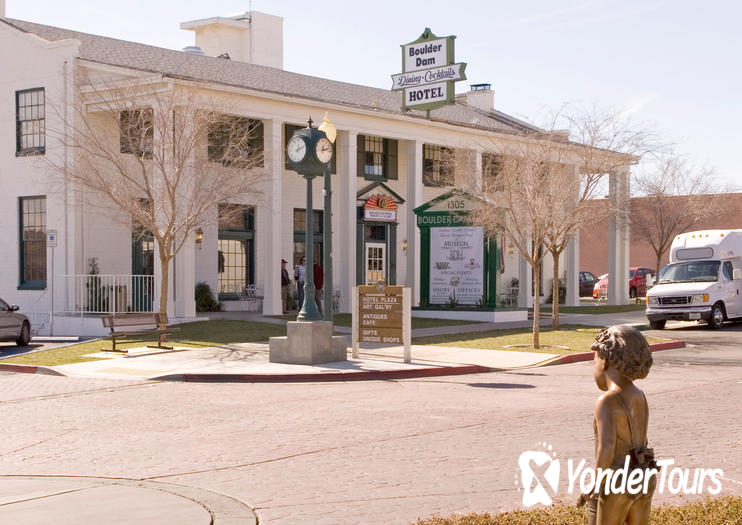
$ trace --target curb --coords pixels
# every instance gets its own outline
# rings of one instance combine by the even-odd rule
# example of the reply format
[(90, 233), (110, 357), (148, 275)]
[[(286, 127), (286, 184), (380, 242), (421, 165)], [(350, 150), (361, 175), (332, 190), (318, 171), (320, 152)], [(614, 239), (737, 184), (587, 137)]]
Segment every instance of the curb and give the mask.
[[(595, 352), (588, 352), (571, 354), (567, 354), (550, 359), (536, 365), (536, 367), (568, 364), (593, 360)], [(651, 352), (683, 348), (686, 346), (685, 341), (675, 340), (665, 342), (652, 344), (649, 345)]]
[(0, 363), (0, 371), (14, 372), (17, 373), (40, 374), (56, 376), (63, 376), (65, 375), (51, 368), (42, 366), (14, 364)]
[(284, 374), (249, 374), (195, 373), (173, 374), (151, 378), (152, 381), (214, 382), (265, 383), (314, 382), (338, 382), (407, 379), (415, 378), (473, 374), (491, 372), (498, 369), (477, 365), (465, 365), (461, 366), (449, 366), (430, 368), (423, 368), (404, 370), (371, 370), (348, 372), (331, 372)]

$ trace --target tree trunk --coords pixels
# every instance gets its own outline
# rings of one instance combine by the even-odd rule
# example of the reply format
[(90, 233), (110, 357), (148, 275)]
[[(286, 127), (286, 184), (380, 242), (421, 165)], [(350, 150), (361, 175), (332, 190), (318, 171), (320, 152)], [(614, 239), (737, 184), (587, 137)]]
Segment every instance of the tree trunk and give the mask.
[(661, 262), (662, 256), (663, 254), (658, 252), (657, 255), (656, 259), (655, 276), (655, 284), (657, 281), (657, 276), (659, 273)]
[(553, 317), (552, 322), (552, 326), (554, 330), (559, 330), (559, 276), (559, 254), (552, 252), (553, 264), (552, 300), (552, 313)]
[(169, 268), (170, 258), (166, 257), (164, 253), (160, 253), (161, 273), (160, 293), (159, 308), (159, 314), (167, 315), (168, 296), (169, 286)]
[(533, 275), (534, 279), (533, 286), (533, 329), (532, 327), (533, 335), (533, 349), (539, 349), (540, 309), (539, 297), (540, 281), (541, 277), (540, 272), (540, 261), (533, 266)]

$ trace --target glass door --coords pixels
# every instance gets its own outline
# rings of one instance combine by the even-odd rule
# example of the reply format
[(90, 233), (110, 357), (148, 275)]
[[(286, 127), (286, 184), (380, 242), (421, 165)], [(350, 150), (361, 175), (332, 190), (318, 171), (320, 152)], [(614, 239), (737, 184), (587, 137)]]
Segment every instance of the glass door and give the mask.
[(380, 280), (386, 280), (386, 253), (387, 247), (385, 243), (366, 243), (366, 255), (365, 259), (366, 277), (366, 284), (373, 284)]

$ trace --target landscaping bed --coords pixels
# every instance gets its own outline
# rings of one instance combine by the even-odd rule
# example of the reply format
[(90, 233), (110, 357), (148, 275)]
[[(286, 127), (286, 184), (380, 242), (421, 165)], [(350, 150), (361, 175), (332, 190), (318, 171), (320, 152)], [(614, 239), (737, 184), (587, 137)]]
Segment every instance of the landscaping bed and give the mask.
[[(497, 350), (522, 351), (555, 354), (563, 354), (589, 352), (591, 346), (600, 327), (590, 326), (564, 325), (561, 330), (557, 331), (544, 327), (540, 330), (540, 348), (535, 350), (532, 346), (532, 328), (522, 328), (451, 334), (419, 337), (413, 337), (412, 343), (416, 345), (428, 345)], [(650, 344), (667, 341), (661, 338), (646, 338)]]
[[(517, 510), (493, 515), (486, 513), (481, 514), (455, 515), (447, 517), (432, 517), (418, 520), (415, 525), (584, 525), (587, 521), (587, 512), (585, 507), (578, 508), (572, 503), (558, 502), (548, 507), (530, 510)], [(730, 525), (742, 523), (742, 497), (734, 496), (716, 498), (709, 498), (696, 502), (679, 505), (666, 504), (653, 507), (649, 521), (650, 525)]]
[[(179, 324), (172, 327), (179, 329), (167, 339), (180, 347), (210, 347), (249, 342), (267, 342), (269, 337), (286, 335), (286, 329), (284, 325), (231, 320), (213, 320)], [(105, 348), (111, 348), (111, 338), (104, 338), (79, 344), (72, 345), (0, 359), (1, 363), (8, 363), (43, 366), (52, 366), (98, 360), (87, 355), (99, 352)], [(141, 347), (157, 343), (156, 339), (149, 341), (137, 341), (128, 343), (124, 340), (117, 342), (117, 348), (128, 348)]]

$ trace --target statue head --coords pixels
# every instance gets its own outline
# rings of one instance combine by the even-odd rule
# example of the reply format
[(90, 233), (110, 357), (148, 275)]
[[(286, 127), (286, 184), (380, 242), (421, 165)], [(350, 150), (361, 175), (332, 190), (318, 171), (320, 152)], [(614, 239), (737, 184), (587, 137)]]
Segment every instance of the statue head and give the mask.
[(617, 373), (626, 377), (631, 380), (642, 379), (647, 376), (653, 361), (649, 345), (642, 333), (634, 327), (626, 325), (615, 325), (601, 330), (597, 335), (595, 341), (590, 347), (595, 353), (595, 379), (598, 386), (601, 390), (606, 390), (607, 386), (605, 374), (608, 369), (612, 367)]

